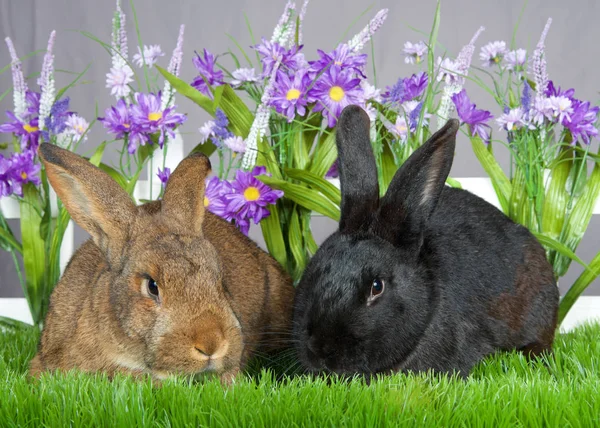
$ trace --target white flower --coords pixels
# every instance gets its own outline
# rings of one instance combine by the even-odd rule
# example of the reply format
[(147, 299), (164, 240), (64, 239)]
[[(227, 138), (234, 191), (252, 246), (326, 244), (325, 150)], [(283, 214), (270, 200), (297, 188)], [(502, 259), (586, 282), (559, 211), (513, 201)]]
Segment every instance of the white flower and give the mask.
[(133, 72), (127, 64), (123, 64), (121, 67), (117, 68), (113, 67), (107, 75), (106, 87), (111, 89), (111, 94), (118, 98), (122, 97), (126, 97), (131, 91), (130, 87), (127, 85), (133, 81)]
[(235, 88), (241, 85), (246, 82), (256, 82), (259, 80), (255, 73), (255, 68), (239, 68), (232, 72), (233, 79), (231, 83)]
[(201, 135), (200, 143), (205, 143), (210, 137), (214, 136), (213, 128), (215, 124), (214, 121), (207, 121), (203, 126), (199, 128), (199, 132)]
[(372, 99), (378, 102), (382, 101), (380, 93), (381, 93), (381, 89), (380, 89), (375, 88), (375, 86), (370, 84), (367, 80), (361, 80), (360, 85), (363, 91), (363, 96), (365, 100), (369, 100)]
[(246, 149), (246, 145), (245, 142), (242, 137), (238, 136), (232, 136), (223, 140), (223, 144), (233, 151), (239, 153), (244, 153)]
[(422, 41), (415, 43), (409, 42), (411, 41), (406, 41), (404, 44), (403, 52), (405, 56), (405, 64), (418, 64), (422, 62), (424, 56), (427, 52), (428, 49), (425, 43)]
[(564, 119), (571, 120), (570, 114), (574, 113), (573, 112), (572, 102), (569, 98), (562, 96), (550, 96), (547, 101), (549, 112), (553, 118), (557, 119), (559, 123)]
[(87, 134), (84, 136), (84, 132), (85, 133), (89, 126), (89, 123), (82, 117), (76, 114), (71, 114), (65, 122), (66, 128), (64, 132), (74, 137), (78, 140), (83, 136), (84, 137), (84, 141), (87, 140)]
[(405, 142), (408, 136), (409, 130), (409, 128), (406, 119), (403, 115), (398, 115), (395, 123), (391, 129), (391, 131), (399, 137), (401, 141)]
[(143, 52), (143, 57), (139, 46), (137, 47), (138, 53), (133, 56), (133, 60), (139, 68), (143, 67), (144, 63), (150, 68), (157, 62), (158, 58), (165, 55), (162, 51), (159, 45), (154, 45), (148, 46), (144, 45)]
[(449, 58), (444, 58), (438, 57), (437, 62), (438, 73), (437, 76), (437, 81), (441, 81), (444, 80), (447, 85), (451, 85), (457, 83), (462, 78), (458, 75), (459, 73), (459, 64)]
[(499, 64), (507, 53), (506, 43), (503, 41), (493, 41), (482, 47), (480, 54), (480, 59), (483, 63), (483, 67), (490, 67), (494, 65)]
[(503, 114), (500, 118), (496, 119), (497, 122), (500, 126), (500, 130), (504, 129), (508, 131), (513, 131), (522, 127), (526, 125), (524, 118), (524, 113), (521, 107), (516, 108), (512, 109), (507, 113)]
[(523, 49), (519, 49), (508, 52), (505, 57), (505, 63), (504, 68), (507, 70), (516, 70), (523, 69), (525, 65), (526, 61), (527, 52)]

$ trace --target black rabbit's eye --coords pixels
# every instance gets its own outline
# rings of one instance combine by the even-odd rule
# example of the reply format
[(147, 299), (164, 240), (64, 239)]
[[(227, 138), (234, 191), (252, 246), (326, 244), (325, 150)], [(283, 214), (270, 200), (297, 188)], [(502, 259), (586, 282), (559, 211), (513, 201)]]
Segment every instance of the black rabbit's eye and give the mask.
[(385, 287), (384, 281), (381, 279), (376, 278), (373, 281), (371, 289), (371, 296), (374, 297), (379, 295), (384, 291)]

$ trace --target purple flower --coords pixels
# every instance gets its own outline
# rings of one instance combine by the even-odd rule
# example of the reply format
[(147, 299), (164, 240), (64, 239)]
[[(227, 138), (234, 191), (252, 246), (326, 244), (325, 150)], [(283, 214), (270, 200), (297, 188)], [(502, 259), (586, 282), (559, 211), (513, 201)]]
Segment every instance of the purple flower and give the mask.
[(270, 215), (269, 210), (265, 207), (269, 204), (273, 204), (284, 195), (282, 190), (274, 190), (267, 186), (255, 177), (258, 175), (263, 175), (267, 172), (265, 166), (255, 167), (251, 172), (245, 172), (239, 169), (236, 173), (236, 178), (231, 184), (233, 191), (223, 196), (227, 202), (227, 212), (236, 214), (233, 215), (237, 225), (244, 234), (248, 233), (251, 218), (256, 225), (264, 218)]
[(570, 120), (570, 114), (573, 113), (572, 102), (569, 98), (562, 96), (552, 96), (548, 98), (548, 112), (551, 118), (558, 122), (563, 122), (563, 120)]
[(323, 111), (323, 115), (328, 119), (328, 126), (333, 129), (341, 112), (347, 105), (354, 104), (361, 104), (363, 100), (362, 91), (360, 87), (360, 79), (353, 78), (350, 70), (342, 70), (337, 66), (332, 66), (320, 76), (308, 94), (309, 102), (317, 101), (313, 112)]
[(41, 93), (32, 91), (27, 91), (26, 96), (26, 104), (27, 108), (24, 115), (37, 115), (39, 111), (40, 105), (40, 101)]
[(64, 131), (66, 127), (66, 121), (72, 113), (68, 111), (70, 101), (69, 97), (65, 97), (65, 98), (54, 103), (50, 109), (50, 113), (45, 123), (46, 129), (42, 131), (42, 136), (45, 141), (50, 141), (51, 135), (57, 135)]
[(552, 20), (550, 17), (545, 26), (536, 48), (533, 53), (531, 61), (531, 72), (534, 76), (534, 80), (536, 87), (536, 104), (540, 104), (544, 94), (546, 91), (548, 83), (547, 65), (544, 52), (545, 48), (545, 42)]
[(400, 141), (404, 142), (407, 140), (409, 132), (409, 126), (404, 115), (400, 114), (396, 117), (396, 121), (392, 126), (388, 128), (392, 133), (399, 137)]
[(171, 172), (170, 168), (166, 167), (162, 170), (159, 168), (157, 173), (157, 177), (158, 177), (161, 183), (163, 190), (165, 189), (168, 181), (170, 177)]
[(13, 194), (12, 185), (12, 181), (10, 176), (11, 168), (11, 160), (6, 158), (0, 153), (0, 198), (9, 196)]
[(74, 137), (78, 140), (83, 137), (85, 141), (87, 139), (87, 135), (84, 135), (88, 128), (89, 124), (84, 118), (76, 114), (71, 114), (67, 119), (65, 123), (66, 126), (65, 133), (70, 136)]
[(206, 189), (205, 188), (204, 206), (212, 213), (230, 222), (234, 217), (234, 213), (227, 210), (227, 202), (224, 197), (224, 195), (232, 193), (233, 189), (228, 181), (224, 180), (220, 180), (216, 175), (205, 181)]
[(504, 41), (493, 41), (482, 47), (480, 54), (480, 60), (483, 61), (483, 67), (490, 67), (500, 63), (508, 52)]
[(422, 62), (425, 54), (427, 53), (428, 49), (427, 45), (422, 41), (415, 43), (411, 43), (410, 41), (406, 41), (404, 44), (403, 52), (405, 56), (405, 64), (418, 64)]
[(206, 96), (212, 97), (212, 93), (209, 89), (208, 85), (213, 86), (221, 86), (224, 82), (224, 73), (220, 70), (215, 70), (216, 62), (215, 56), (206, 49), (204, 49), (204, 54), (202, 58), (196, 51), (196, 56), (193, 60), (193, 63), (200, 74), (192, 81), (191, 85)]
[(339, 163), (337, 158), (328, 171), (325, 176), (327, 178), (335, 178), (339, 177)]
[(114, 134), (116, 139), (122, 139), (128, 133), (133, 131), (137, 127), (132, 123), (131, 112), (125, 100), (119, 99), (116, 105), (105, 110), (105, 117), (99, 117), (98, 119), (108, 131)]
[(525, 80), (521, 99), (521, 104), (523, 108), (526, 115), (528, 115), (530, 110), (531, 104), (531, 88), (527, 80)]
[(144, 45), (143, 54), (138, 45), (138, 53), (133, 56), (133, 60), (139, 68), (143, 67), (144, 63), (150, 68), (157, 62), (158, 58), (165, 55), (162, 51), (160, 45), (154, 45), (148, 46)]
[(279, 60), (282, 67), (292, 71), (298, 70), (305, 67), (307, 64), (303, 54), (299, 52), (302, 46), (295, 46), (288, 50), (276, 42), (271, 42), (262, 37), (262, 43), (252, 46), (261, 56), (261, 60), (263, 67), (262, 78), (269, 76), (273, 70), (275, 65)]
[(137, 104), (131, 105), (131, 115), (134, 121), (144, 133), (153, 134), (160, 131), (158, 143), (161, 149), (164, 143), (164, 137), (165, 131), (171, 138), (175, 138), (174, 129), (186, 120), (186, 116), (174, 111), (177, 106), (172, 106), (162, 110), (161, 105), (161, 94), (159, 91), (158, 95), (152, 94), (137, 93), (136, 98)]
[(283, 73), (277, 76), (275, 86), (275, 90), (268, 103), (273, 106), (280, 114), (287, 116), (288, 122), (292, 122), (296, 114), (304, 116), (306, 112), (306, 106), (308, 102), (307, 97), (307, 89), (310, 83), (306, 70), (300, 70), (294, 74), (292, 80), (288, 75)]
[(577, 100), (573, 100), (573, 113), (571, 114), (569, 119), (563, 121), (563, 126), (569, 130), (573, 138), (573, 143), (580, 138), (585, 144), (589, 145), (592, 137), (598, 137), (598, 131), (594, 124), (597, 120), (600, 107), (590, 107), (590, 103)]
[(555, 87), (553, 81), (549, 80), (548, 83), (546, 90), (544, 91), (544, 95), (547, 97), (555, 96), (558, 97), (565, 97), (571, 99), (573, 98), (575, 90), (572, 88), (565, 91), (563, 91), (561, 87)]
[(321, 50), (317, 50), (320, 57), (318, 60), (309, 62), (309, 76), (313, 79), (323, 70), (328, 67), (335, 65), (343, 70), (350, 69), (361, 75), (364, 78), (363, 70), (366, 65), (367, 58), (367, 54), (357, 54), (350, 50), (347, 44), (341, 44), (329, 54)]
[(232, 136), (223, 140), (223, 145), (227, 147), (234, 152), (239, 153), (244, 153), (246, 149), (246, 144), (243, 138), (239, 136)]
[(484, 142), (489, 143), (491, 127), (486, 123), (493, 118), (492, 114), (488, 111), (476, 109), (476, 105), (471, 103), (465, 89), (454, 95), (451, 98), (456, 107), (457, 113), (461, 121), (470, 126), (471, 136), (478, 135)]
[(19, 196), (23, 196), (22, 186), (30, 182), (38, 186), (41, 184), (41, 178), (37, 175), (41, 169), (41, 165), (35, 162), (35, 152), (32, 150), (27, 150), (22, 153), (14, 153), (11, 158), (11, 163), (10, 174), (12, 181), (13, 193)]
[(496, 119), (497, 123), (500, 125), (500, 129), (506, 130), (510, 132), (514, 131), (526, 125), (526, 122), (524, 118), (524, 113), (522, 107), (516, 107), (518, 108), (511, 109), (508, 113), (504, 113), (500, 118)]
[(38, 118), (31, 118), (29, 117), (24, 120), (19, 120), (14, 113), (7, 111), (6, 114), (10, 121), (1, 125), (0, 126), (0, 133), (11, 133), (18, 137), (21, 137), (21, 141), (20, 145), (22, 150), (29, 148), (37, 149), (39, 141), (40, 131), (38, 127)]
[(387, 91), (381, 95), (384, 102), (392, 104), (401, 104), (419, 97), (427, 87), (428, 79), (427, 73), (423, 72), (419, 72), (421, 73), (415, 74), (408, 78), (400, 78), (393, 87), (386, 87)]
[(214, 136), (221, 142), (224, 140), (233, 136), (233, 133), (226, 128), (229, 126), (229, 121), (227, 117), (221, 108), (217, 108), (215, 114), (214, 125), (212, 129)]
[(508, 52), (504, 58), (505, 62), (504, 68), (507, 70), (516, 71), (520, 72), (524, 70), (527, 57), (527, 52), (523, 49), (519, 49)]

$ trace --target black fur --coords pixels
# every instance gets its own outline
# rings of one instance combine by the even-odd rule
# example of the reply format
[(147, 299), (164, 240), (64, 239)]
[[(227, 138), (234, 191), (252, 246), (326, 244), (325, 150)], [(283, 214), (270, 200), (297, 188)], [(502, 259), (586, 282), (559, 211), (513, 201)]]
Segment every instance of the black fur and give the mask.
[[(534, 355), (551, 350), (556, 325), (559, 295), (552, 269), (540, 244), (526, 228), (515, 223), (494, 207), (471, 193), (444, 185), (452, 163), (458, 122), (451, 120), (410, 157), (397, 173), (384, 197), (379, 201), (373, 156), (370, 145), (367, 114), (357, 106), (348, 106), (339, 118), (337, 139), (342, 197), (342, 221), (339, 230), (326, 240), (309, 263), (297, 288), (294, 312), (294, 337), (299, 358), (305, 369), (343, 374), (364, 374), (430, 370), (468, 375), (474, 365), (484, 357), (499, 350), (522, 350)], [(373, 278), (384, 279), (385, 291), (368, 304)]]

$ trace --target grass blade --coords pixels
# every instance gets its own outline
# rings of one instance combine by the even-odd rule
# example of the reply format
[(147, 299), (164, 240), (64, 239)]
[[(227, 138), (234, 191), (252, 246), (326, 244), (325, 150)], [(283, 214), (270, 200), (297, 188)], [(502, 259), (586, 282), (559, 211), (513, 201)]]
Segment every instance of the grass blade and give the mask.
[(299, 169), (285, 168), (284, 171), (290, 178), (300, 181), (317, 190), (325, 196), (333, 203), (338, 206), (341, 204), (341, 197), (340, 190), (328, 181), (321, 177), (309, 171)]
[(490, 178), (497, 195), (500, 204), (503, 212), (507, 215), (509, 212), (509, 204), (510, 196), (513, 191), (511, 183), (494, 157), (488, 150), (482, 141), (479, 137), (473, 137), (471, 141), (474, 152), (480, 162), (480, 163)]
[(600, 274), (600, 251), (589, 264), (589, 269), (584, 270), (562, 298), (559, 307), (558, 321), (559, 325), (563, 321), (571, 308), (579, 297), (585, 290)]

